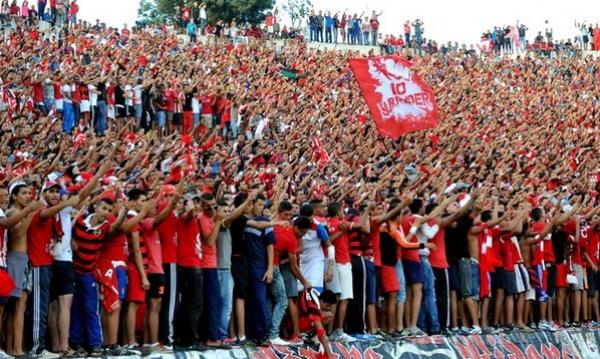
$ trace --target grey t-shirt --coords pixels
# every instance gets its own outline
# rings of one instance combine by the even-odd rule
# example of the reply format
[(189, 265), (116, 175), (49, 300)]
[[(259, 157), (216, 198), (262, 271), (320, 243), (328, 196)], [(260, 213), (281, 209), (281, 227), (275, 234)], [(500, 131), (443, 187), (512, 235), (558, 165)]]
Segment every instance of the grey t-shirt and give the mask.
[(232, 242), (231, 235), (229, 228), (221, 228), (218, 235), (217, 244), (217, 251), (218, 269), (230, 269), (231, 267), (232, 246)]

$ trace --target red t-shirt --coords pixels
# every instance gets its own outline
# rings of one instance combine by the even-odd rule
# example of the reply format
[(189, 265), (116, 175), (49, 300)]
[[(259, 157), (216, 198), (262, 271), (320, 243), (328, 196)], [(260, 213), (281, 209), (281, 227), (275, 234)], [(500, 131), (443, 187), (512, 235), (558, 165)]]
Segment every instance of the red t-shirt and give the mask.
[(501, 231), (499, 226), (495, 226), (492, 230), (492, 245), (491, 252), (492, 260), (492, 264), (494, 268), (502, 267), (501, 247), (500, 238)]
[(198, 222), (200, 226), (201, 233), (202, 239), (202, 268), (210, 269), (217, 268), (217, 249), (216, 242), (209, 246), (207, 242), (213, 230), (215, 224), (213, 219), (207, 216), (203, 212), (198, 215)]
[[(121, 261), (126, 263), (128, 258), (128, 245), (126, 233), (120, 231), (116, 231), (116, 232), (109, 236), (108, 233), (102, 247), (99, 257), (100, 260)], [(116, 221), (116, 217), (113, 215), (108, 215), (107, 222), (111, 225)]]
[(184, 218), (179, 218), (178, 223), (178, 230), (177, 234), (179, 240), (177, 250), (178, 255), (177, 264), (184, 267), (201, 268), (202, 264), (202, 247), (200, 230), (198, 222), (196, 218), (193, 218), (189, 220), (185, 220)]
[(53, 257), (51, 253), (52, 240), (55, 235), (55, 230), (57, 222), (56, 217), (44, 219), (41, 218), (42, 209), (35, 213), (27, 232), (27, 251), (32, 265), (36, 267), (43, 266), (47, 266), (51, 265), (53, 261)]
[(289, 227), (285, 227), (276, 225), (273, 228), (275, 239), (274, 250), (274, 265), (279, 265), (281, 260), (288, 259), (288, 254), (296, 254), (298, 246), (298, 240), (295, 233), (293, 229)]
[(371, 230), (369, 235), (373, 249), (373, 260), (375, 266), (380, 267), (381, 265), (381, 259), (380, 236), (380, 232), (378, 222), (371, 218), (370, 222), (370, 226)]
[(590, 228), (588, 241), (587, 242), (586, 250), (590, 258), (595, 265), (600, 265), (600, 233), (595, 230)]
[(44, 101), (44, 98), (43, 87), (41, 83), (38, 82), (33, 84), (33, 98), (36, 103), (39, 103)]
[[(161, 244), (162, 262), (166, 264), (167, 263), (177, 263), (177, 217), (172, 211), (167, 218), (162, 222), (158, 225), (157, 230), (159, 234)], [(159, 207), (159, 213), (166, 207), (166, 203)]]
[(488, 228), (486, 223), (482, 224), (483, 231), (479, 234), (478, 238), (479, 246), (479, 261), (480, 269), (485, 272), (494, 272), (494, 254), (492, 250), (493, 244), (493, 240), (494, 236), (499, 236), (500, 232), (499, 227)]
[[(542, 264), (544, 257), (543, 247), (547, 244), (543, 241), (539, 243), (534, 245), (533, 250), (533, 254), (531, 264), (533, 266)], [(531, 224), (531, 232), (537, 234), (542, 232), (546, 225), (545, 223), (541, 222), (535, 222)]]
[(505, 234), (501, 234), (500, 238), (501, 246), (502, 244), (502, 249), (501, 253), (502, 257), (503, 267), (505, 271), (513, 271), (515, 270), (514, 266), (516, 263), (513, 253), (513, 244), (511, 239), (512, 235), (510, 232)]
[(350, 255), (349, 248), (348, 235), (344, 232), (340, 228), (343, 224), (349, 227), (351, 223), (346, 223), (338, 218), (330, 218), (328, 224), (329, 236), (332, 237), (337, 233), (342, 232), (342, 234), (334, 240), (332, 242), (335, 248), (335, 259), (336, 263), (342, 264), (346, 264), (350, 263)]
[[(432, 267), (435, 268), (443, 269), (450, 268), (446, 257), (445, 236), (445, 227), (439, 225), (439, 229), (435, 236), (429, 241), (435, 244), (436, 248), (435, 250), (430, 250), (429, 260)], [(436, 220), (433, 220), (428, 224), (432, 226), (436, 224)]]
[[(413, 224), (415, 221), (415, 217), (412, 215), (402, 217), (402, 228), (407, 237)], [(402, 259), (406, 260), (410, 260), (416, 262), (420, 262), (420, 257), (418, 251), (412, 250), (402, 251)], [(416, 243), (419, 241), (416, 235), (413, 235), (409, 242)]]
[(213, 102), (215, 97), (214, 93), (209, 95), (200, 97), (200, 101), (202, 105), (202, 114), (205, 115), (213, 114)]
[(161, 246), (159, 234), (155, 226), (155, 218), (146, 218), (140, 223), (141, 235), (144, 239), (144, 243), (145, 243), (148, 261), (147, 273), (164, 274), (164, 271), (162, 265), (162, 259)]
[(175, 102), (177, 95), (176, 91), (171, 88), (164, 90), (164, 94), (166, 99), (166, 112), (173, 112), (175, 107)]

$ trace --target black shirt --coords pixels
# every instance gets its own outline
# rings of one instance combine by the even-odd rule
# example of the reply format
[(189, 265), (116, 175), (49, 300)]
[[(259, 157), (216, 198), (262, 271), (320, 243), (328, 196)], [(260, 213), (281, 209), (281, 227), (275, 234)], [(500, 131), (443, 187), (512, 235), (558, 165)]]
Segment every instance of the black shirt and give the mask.
[(106, 101), (107, 97), (106, 92), (106, 87), (105, 83), (101, 82), (99, 83), (98, 83), (96, 88), (99, 93), (97, 96), (97, 100), (100, 101)]
[(121, 86), (119, 85), (118, 84), (115, 88), (114, 94), (115, 98), (115, 104), (124, 106), (125, 104), (125, 99), (124, 92)]
[(461, 218), (453, 225), (446, 227), (445, 232), (446, 254), (449, 264), (456, 264), (460, 258), (470, 258), (467, 235), (473, 224), (473, 219), (468, 215)]
[(244, 232), (248, 218), (246, 215), (242, 215), (235, 220), (230, 226), (230, 230), (232, 242), (232, 256), (243, 256), (245, 252), (245, 246), (243, 238), (244, 236)]

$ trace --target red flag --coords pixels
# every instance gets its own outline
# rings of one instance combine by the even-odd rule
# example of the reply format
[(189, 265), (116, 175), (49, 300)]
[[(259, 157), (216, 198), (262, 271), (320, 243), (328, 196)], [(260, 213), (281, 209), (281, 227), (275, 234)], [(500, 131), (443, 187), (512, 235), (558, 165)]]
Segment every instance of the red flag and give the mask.
[(393, 55), (380, 57), (355, 59), (349, 59), (350, 65), (359, 84), (362, 93), (369, 107), (381, 134), (397, 139), (403, 134), (434, 127), (438, 124), (438, 113), (434, 93), (420, 78), (417, 74), (410, 69), (411, 65), (407, 60)]

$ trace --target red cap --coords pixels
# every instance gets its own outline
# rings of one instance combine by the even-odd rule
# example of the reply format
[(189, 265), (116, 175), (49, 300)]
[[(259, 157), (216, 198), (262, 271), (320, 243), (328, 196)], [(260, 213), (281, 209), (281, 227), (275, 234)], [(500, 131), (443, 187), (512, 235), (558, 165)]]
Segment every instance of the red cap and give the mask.
[(114, 192), (110, 191), (106, 191), (102, 193), (99, 198), (101, 200), (108, 200), (114, 203), (116, 200), (116, 195)]
[(174, 195), (172, 194), (176, 193), (176, 187), (170, 184), (163, 185), (162, 192), (167, 195)]

